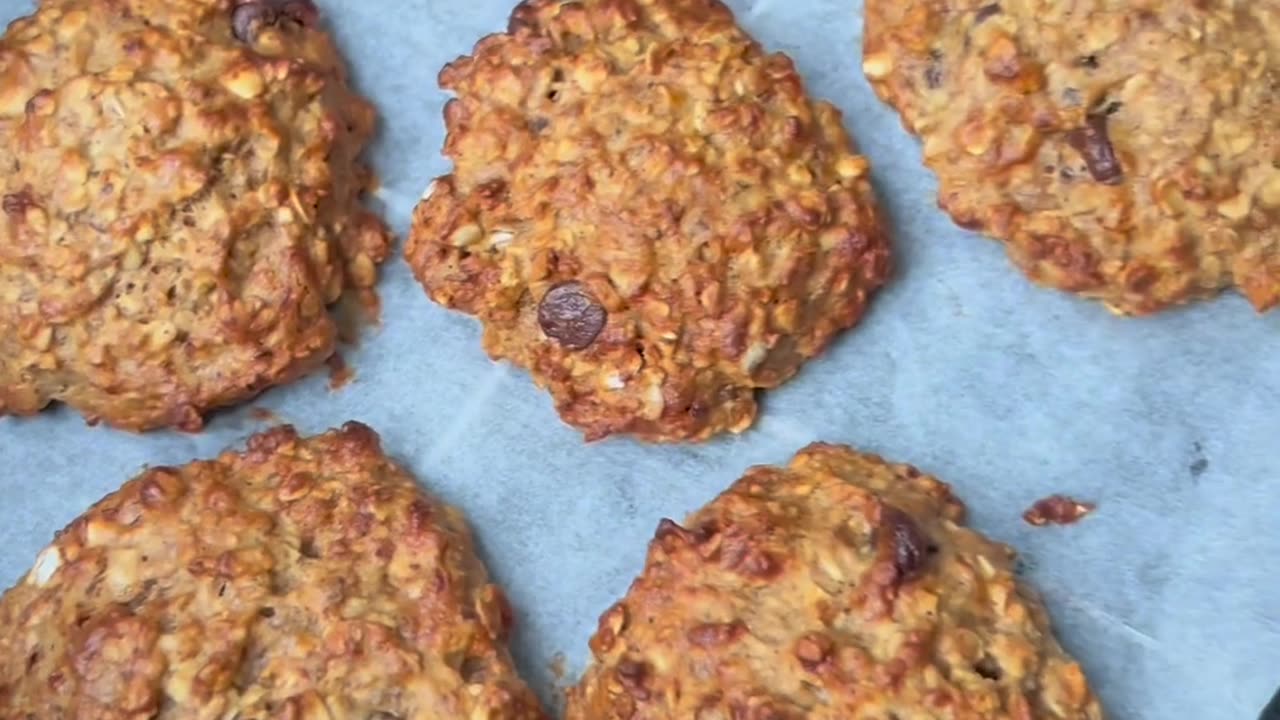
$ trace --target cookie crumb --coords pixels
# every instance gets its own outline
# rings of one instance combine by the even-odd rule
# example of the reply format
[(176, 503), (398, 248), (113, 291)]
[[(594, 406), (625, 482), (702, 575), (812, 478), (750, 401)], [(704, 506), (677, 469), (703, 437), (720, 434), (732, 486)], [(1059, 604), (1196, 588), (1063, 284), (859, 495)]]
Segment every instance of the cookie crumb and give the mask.
[(250, 410), (250, 417), (257, 422), (270, 423), (276, 422), (281, 418), (272, 411), (268, 409), (259, 407), (255, 407)]
[(566, 658), (563, 652), (556, 652), (548, 663), (547, 667), (551, 673), (557, 685), (564, 680), (566, 673)]
[(1057, 494), (1036, 501), (1023, 515), (1023, 519), (1029, 524), (1036, 526), (1044, 526), (1049, 524), (1064, 525), (1074, 524), (1092, 512), (1097, 508), (1095, 503), (1082, 502), (1065, 495)]
[(325, 363), (330, 368), (329, 379), (329, 387), (330, 391), (337, 391), (343, 388), (353, 380), (355, 375), (353, 370), (349, 367), (341, 354), (335, 352)]

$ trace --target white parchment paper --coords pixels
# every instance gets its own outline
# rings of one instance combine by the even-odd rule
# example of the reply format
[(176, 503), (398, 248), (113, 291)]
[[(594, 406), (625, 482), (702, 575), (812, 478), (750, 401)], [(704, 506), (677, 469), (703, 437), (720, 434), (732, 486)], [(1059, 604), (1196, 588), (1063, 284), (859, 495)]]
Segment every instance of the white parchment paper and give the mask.
[[(898, 277), (875, 301), (866, 322), (766, 400), (760, 424), (745, 435), (698, 446), (645, 446), (621, 439), (585, 446), (520, 371), (491, 363), (482, 353), (475, 323), (430, 304), (398, 256), (383, 272), (384, 325), (345, 355), (357, 373), (353, 384), (331, 393), (323, 372), (254, 402), (311, 433), (357, 418), (381, 432), (386, 448), (437, 493), (468, 512), (490, 566), (519, 611), (515, 650), (526, 677), (549, 702), (554, 696), (553, 655), (565, 653), (569, 680), (583, 667), (597, 616), (628, 588), (659, 518), (681, 516), (712, 498), (752, 463), (778, 463), (812, 440), (845, 442), (917, 465), (951, 482), (970, 506), (973, 525), (1022, 550), (1028, 581), (1044, 594), (1063, 643), (1083, 662), (1112, 718), (1120, 720), (1252, 720), (1280, 679), (1280, 311), (1260, 318), (1236, 295), (1143, 321), (1114, 318), (1097, 305), (1033, 287), (1011, 268), (999, 246), (958, 229), (934, 206), (935, 180), (921, 167), (919, 146), (875, 97), (860, 72), (861, 1), (853, 0), (730, 0), (740, 19), (768, 48), (791, 53), (813, 93), (837, 103), (867, 156), (896, 231)], [(487, 33), (504, 29), (513, 0), (319, 0), (354, 69), (357, 83), (382, 111), (382, 130), (370, 156), (385, 186), (378, 199), (394, 228), (403, 236), (414, 203), (431, 178), (446, 172), (437, 70)], [(28, 420), (0, 419), (0, 584), (17, 580), (54, 532), (144, 466), (208, 457), (267, 426), (247, 407), (217, 415), (204, 433), (136, 436), (84, 425), (76, 414), (60, 408)], [(1100, 503), (1096, 513), (1074, 527), (1034, 529), (1019, 518), (1033, 500), (1058, 491)], [(0, 0), (0, 22), (29, 11), (28, 0)]]

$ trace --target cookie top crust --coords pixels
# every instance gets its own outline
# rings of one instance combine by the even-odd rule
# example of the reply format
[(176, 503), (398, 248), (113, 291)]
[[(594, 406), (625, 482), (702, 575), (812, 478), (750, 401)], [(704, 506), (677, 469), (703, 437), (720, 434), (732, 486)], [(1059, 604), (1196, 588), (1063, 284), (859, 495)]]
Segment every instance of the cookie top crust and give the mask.
[(389, 251), (388, 231), (358, 200), (373, 180), (357, 157), (372, 132), (375, 112), (349, 88), (345, 69), (310, 0), (43, 0), (34, 14), (14, 21), (0, 40), (0, 227), (0, 414), (33, 414), (55, 400), (71, 405), (91, 420), (135, 431), (168, 426), (197, 431), (207, 410), (238, 402), (318, 367), (333, 351), (338, 330), (326, 309), (345, 294), (371, 301), (377, 265)]
[(659, 525), (643, 571), (622, 601), (605, 612), (590, 645), (596, 661), (569, 695), (567, 720), (705, 720), (735, 718), (754, 720), (1100, 720), (1103, 716), (1082, 671), (1053, 638), (1045, 610), (1034, 593), (1016, 581), (1013, 551), (963, 526), (964, 508), (945, 484), (912, 468), (839, 446), (817, 444), (798, 453), (786, 467), (756, 467), (682, 525), (666, 520)]
[(406, 257), (432, 299), (481, 320), (487, 353), (527, 369), (552, 394), (561, 417), (592, 439), (623, 432), (649, 441), (690, 441), (745, 429), (755, 420), (757, 389), (776, 387), (862, 316), (870, 295), (887, 279), (890, 251), (863, 157), (857, 155), (835, 107), (809, 98), (790, 58), (764, 52), (716, 0), (531, 0), (515, 8), (507, 32), (487, 37), (440, 73), (440, 85), (456, 95), (446, 106), (447, 152), (454, 172), (434, 181), (416, 210)]
[(0, 599), (0, 715), (7, 717), (73, 717), (88, 720), (182, 720), (238, 718), (452, 720), (459, 718), (546, 720), (534, 697), (515, 674), (506, 644), (513, 617), (501, 590), (489, 581), (461, 513), (422, 492), (411, 477), (384, 456), (375, 432), (355, 422), (306, 440), (285, 426), (252, 437), (244, 452), (229, 451), (214, 460), (147, 470), (74, 521), (40, 554), (31, 572)]
[(867, 0), (863, 67), (877, 93), (900, 112), (905, 126), (922, 138), (925, 163), (939, 175), (939, 203), (959, 224), (1003, 240), (1011, 260), (1037, 283), (1100, 300), (1116, 313), (1142, 315), (1236, 286), (1260, 312), (1280, 304), (1280, 6), (1269, 2), (1136, 2), (1125, 0), (1044, 3), (1026, 0)]

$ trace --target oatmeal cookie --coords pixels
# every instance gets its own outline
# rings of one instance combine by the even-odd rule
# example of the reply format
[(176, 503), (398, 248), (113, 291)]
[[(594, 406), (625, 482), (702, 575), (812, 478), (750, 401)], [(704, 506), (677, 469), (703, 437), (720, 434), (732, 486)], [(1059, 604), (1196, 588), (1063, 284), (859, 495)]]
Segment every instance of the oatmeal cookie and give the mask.
[(208, 720), (232, 718), (403, 720), (546, 720), (535, 699), (515, 673), (505, 642), (513, 618), (501, 590), (489, 582), (461, 513), (422, 493), (412, 478), (383, 455), (375, 432), (351, 422), (340, 430), (302, 440), (287, 426), (251, 438), (246, 451), (176, 468), (153, 467), (93, 507), (58, 535), (23, 580), (0, 600), (0, 717), (99, 720)]
[(1234, 286), (1261, 312), (1280, 303), (1280, 3), (1264, 2), (1092, 0), (1048, 3), (1025, 0), (867, 0), (863, 68), (879, 95), (899, 111), (906, 126), (922, 138), (924, 159), (940, 178), (939, 204), (960, 224), (1003, 240), (1012, 261), (1037, 283), (1100, 300), (1118, 314), (1148, 314)]
[(388, 253), (388, 231), (358, 200), (372, 179), (356, 157), (371, 134), (375, 113), (347, 86), (346, 71), (310, 0), (43, 0), (34, 14), (14, 21), (0, 40), (0, 278), (0, 414), (33, 414), (54, 400), (73, 406), (89, 419), (132, 430), (169, 426), (199, 430), (205, 411), (238, 402), (317, 367), (333, 352), (337, 328), (325, 309), (347, 291), (372, 297), (377, 265)]
[(440, 73), (440, 84), (457, 95), (446, 107), (447, 153), (455, 163), (453, 174), (435, 180), (416, 210), (406, 256), (432, 299), (480, 318), (487, 353), (527, 369), (552, 395), (561, 417), (593, 439), (624, 432), (653, 442), (698, 440), (751, 426), (757, 411), (756, 389), (778, 386), (862, 316), (869, 297), (888, 274), (889, 247), (862, 157), (857, 155), (834, 106), (810, 100), (790, 59), (763, 51), (718, 0), (530, 0), (515, 8), (508, 32), (488, 37)]
[(943, 483), (914, 469), (834, 445), (813, 445), (799, 453), (787, 467), (756, 467), (682, 526), (664, 519), (650, 545), (646, 567), (623, 600), (603, 615), (590, 645), (596, 661), (569, 695), (567, 720), (707, 720), (727, 718), (761, 720), (1100, 720), (1103, 716), (1079, 665), (1069, 658), (1051, 634), (1047, 613), (1034, 594), (1015, 580), (1013, 551), (963, 526), (963, 506)]

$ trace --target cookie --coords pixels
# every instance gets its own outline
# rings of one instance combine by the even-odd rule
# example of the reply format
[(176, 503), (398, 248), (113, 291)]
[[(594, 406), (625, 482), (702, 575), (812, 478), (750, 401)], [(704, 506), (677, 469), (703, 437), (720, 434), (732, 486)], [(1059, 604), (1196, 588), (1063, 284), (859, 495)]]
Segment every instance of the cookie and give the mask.
[(644, 569), (623, 600), (606, 611), (590, 644), (596, 661), (569, 694), (567, 720), (635, 719), (860, 720), (1100, 720), (1103, 715), (1081, 669), (1052, 637), (1046, 612), (1037, 597), (1014, 577), (1014, 552), (963, 526), (964, 508), (946, 485), (914, 469), (839, 446), (817, 444), (798, 453), (787, 467), (756, 467), (682, 526), (666, 519), (659, 524)]
[(91, 420), (135, 431), (167, 426), (197, 431), (207, 410), (239, 402), (318, 367), (334, 350), (338, 327), (325, 309), (345, 294), (371, 299), (377, 265), (388, 253), (388, 231), (358, 200), (372, 179), (357, 157), (371, 134), (375, 113), (348, 86), (346, 71), (310, 0), (43, 0), (34, 14), (14, 21), (0, 40), (0, 223), (0, 414), (33, 414), (55, 400), (71, 405)]
[(1012, 261), (1036, 283), (1099, 300), (1116, 313), (1143, 315), (1235, 287), (1261, 312), (1280, 302), (1280, 8), (1274, 3), (1092, 1), (1083, 3), (1047, 3), (1016, 0), (867, 0), (863, 67), (877, 93), (899, 111), (906, 127), (922, 138), (925, 163), (939, 175), (939, 204), (961, 225), (1002, 240)]
[(532, 694), (516, 675), (505, 643), (513, 618), (501, 590), (489, 581), (461, 513), (421, 492), (412, 478), (383, 455), (376, 433), (352, 422), (341, 429), (303, 440), (287, 425), (252, 437), (244, 453), (226, 452), (215, 460), (147, 470), (74, 521), (37, 558), (34, 568), (0, 600), (0, 717), (72, 717), (90, 720), (228, 718), (435, 720), (441, 718), (546, 719)]
[(748, 428), (757, 414), (756, 390), (778, 386), (862, 316), (870, 296), (887, 278), (890, 250), (868, 178), (868, 162), (856, 153), (834, 106), (810, 100), (790, 59), (763, 51), (718, 0), (530, 0), (514, 9), (507, 32), (487, 37), (440, 73), (440, 85), (456, 95), (446, 106), (446, 153), (454, 162), (453, 173), (434, 181), (417, 208), (406, 252), (416, 275), (434, 301), (477, 317), (484, 326), (483, 343), (488, 354), (526, 369), (549, 391), (562, 418), (593, 440), (621, 432), (649, 441), (691, 441)]

